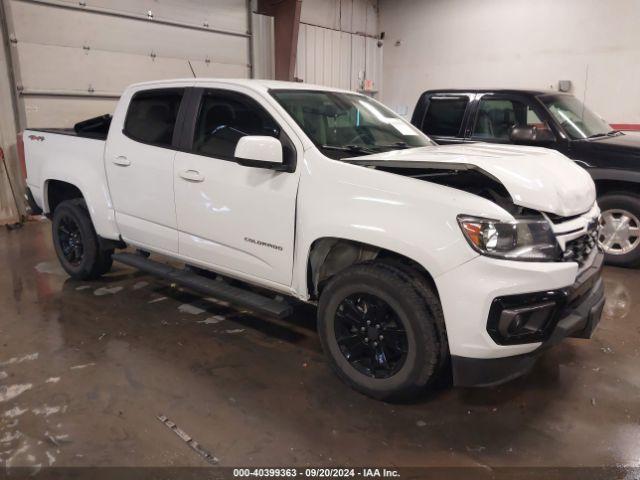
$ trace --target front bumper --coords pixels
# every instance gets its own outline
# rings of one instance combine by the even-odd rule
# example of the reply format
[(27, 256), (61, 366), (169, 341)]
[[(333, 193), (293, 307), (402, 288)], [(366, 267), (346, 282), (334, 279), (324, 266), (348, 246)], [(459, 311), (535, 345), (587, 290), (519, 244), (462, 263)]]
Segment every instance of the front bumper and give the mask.
[(458, 386), (490, 386), (503, 383), (522, 375), (531, 369), (542, 352), (567, 337), (582, 338), (590, 338), (600, 320), (605, 301), (604, 288), (601, 276), (603, 257), (602, 253), (598, 253), (591, 266), (579, 275), (575, 283), (569, 287), (556, 291), (566, 297), (566, 303), (555, 325), (546, 339), (530, 352), (519, 355), (497, 358), (474, 358), (456, 355), (452, 355), (452, 364), (454, 384)]

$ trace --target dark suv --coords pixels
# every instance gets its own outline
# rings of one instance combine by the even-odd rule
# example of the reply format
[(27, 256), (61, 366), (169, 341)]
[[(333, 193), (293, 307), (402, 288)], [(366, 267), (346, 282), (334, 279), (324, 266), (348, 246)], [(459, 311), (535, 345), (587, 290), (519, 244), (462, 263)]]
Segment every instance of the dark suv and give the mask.
[(506, 143), (539, 146), (556, 149), (586, 169), (595, 180), (601, 212), (599, 241), (604, 251), (607, 263), (620, 266), (640, 266), (640, 136), (613, 130), (606, 122), (586, 108), (578, 99), (571, 95), (550, 91), (516, 90), (430, 90), (422, 94), (413, 113), (412, 123), (440, 144), (476, 142)]

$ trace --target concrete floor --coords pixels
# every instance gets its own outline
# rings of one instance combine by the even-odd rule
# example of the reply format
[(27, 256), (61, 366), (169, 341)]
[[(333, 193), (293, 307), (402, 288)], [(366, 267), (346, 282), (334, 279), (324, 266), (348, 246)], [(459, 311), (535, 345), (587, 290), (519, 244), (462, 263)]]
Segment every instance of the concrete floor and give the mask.
[(226, 465), (259, 465), (562, 466), (640, 466), (640, 271), (606, 268), (607, 304), (603, 320), (592, 341), (569, 340), (546, 354), (528, 376), (494, 389), (445, 389), (411, 404), (393, 405), (371, 400), (349, 389), (331, 372), (323, 356), (314, 329), (314, 309), (302, 304), (288, 321), (267, 320), (185, 292), (120, 265), (101, 281), (77, 282), (69, 279), (58, 265), (51, 245), (49, 221), (31, 222), (18, 231), (0, 231), (0, 460), (0, 465), (84, 466), (103, 465), (142, 466), (204, 466), (207, 462), (156, 418), (165, 415)]

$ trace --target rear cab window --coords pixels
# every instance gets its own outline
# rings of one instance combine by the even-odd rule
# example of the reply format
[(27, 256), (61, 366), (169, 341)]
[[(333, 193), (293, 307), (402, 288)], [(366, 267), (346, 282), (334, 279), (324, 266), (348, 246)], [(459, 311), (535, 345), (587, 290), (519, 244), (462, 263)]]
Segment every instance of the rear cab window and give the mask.
[(460, 136), (465, 113), (470, 100), (467, 95), (444, 95), (434, 94), (429, 100), (422, 124), (422, 131), (428, 135), (436, 136), (453, 137)]
[(143, 143), (167, 148), (172, 147), (178, 113), (186, 89), (180, 88), (174, 89), (157, 89), (141, 91), (134, 94), (128, 108), (123, 131), (125, 135), (133, 140)]

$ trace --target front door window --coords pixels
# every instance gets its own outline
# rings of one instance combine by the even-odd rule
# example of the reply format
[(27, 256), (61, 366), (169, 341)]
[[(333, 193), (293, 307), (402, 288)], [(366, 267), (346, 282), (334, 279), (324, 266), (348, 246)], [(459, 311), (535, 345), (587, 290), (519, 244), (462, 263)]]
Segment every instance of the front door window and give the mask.
[(511, 131), (514, 127), (535, 126), (540, 129), (548, 129), (547, 124), (543, 122), (530, 105), (517, 100), (504, 98), (490, 98), (481, 98), (478, 108), (473, 131), (473, 138), (478, 140), (491, 141), (509, 141)]

